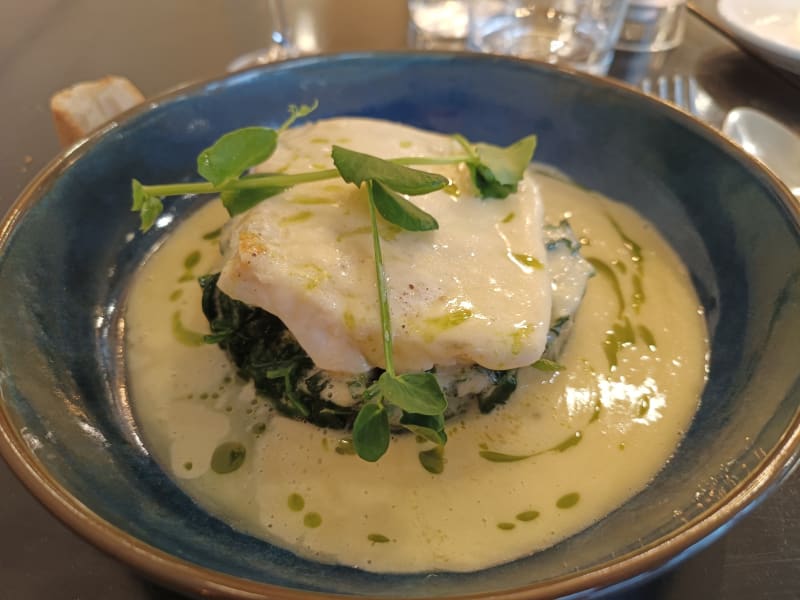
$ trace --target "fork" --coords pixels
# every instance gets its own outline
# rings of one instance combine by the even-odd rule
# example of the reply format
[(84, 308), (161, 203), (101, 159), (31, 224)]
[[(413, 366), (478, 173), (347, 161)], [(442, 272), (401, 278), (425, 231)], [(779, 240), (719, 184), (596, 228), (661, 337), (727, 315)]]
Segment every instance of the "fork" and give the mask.
[[(656, 96), (676, 106), (713, 126), (746, 151), (762, 161), (786, 182), (792, 192), (800, 199), (800, 176), (796, 175), (797, 171), (790, 159), (786, 163), (786, 156), (797, 156), (800, 148), (800, 140), (787, 128), (767, 115), (751, 108), (735, 108), (727, 114), (716, 105), (710, 95), (701, 88), (694, 76), (674, 74), (658, 76), (655, 80), (646, 77), (641, 80), (639, 87), (645, 93)], [(736, 124), (746, 118), (749, 128), (742, 132), (743, 127)]]
[(683, 74), (672, 74), (670, 75), (661, 75), (655, 78), (644, 77), (638, 85), (642, 91), (666, 101), (716, 128), (720, 129), (727, 113), (717, 106), (712, 98), (698, 83), (694, 76)]
[(670, 75), (660, 75), (654, 80), (645, 76), (640, 83), (640, 89), (648, 94), (656, 96), (696, 116), (700, 116), (697, 104), (699, 89), (696, 78), (690, 75), (674, 74)]

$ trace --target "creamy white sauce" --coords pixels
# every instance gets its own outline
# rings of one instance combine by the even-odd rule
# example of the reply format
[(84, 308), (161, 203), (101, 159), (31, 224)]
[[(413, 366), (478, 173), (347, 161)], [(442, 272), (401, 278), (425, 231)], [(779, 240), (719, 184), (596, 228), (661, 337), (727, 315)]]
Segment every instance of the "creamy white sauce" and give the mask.
[[(560, 362), (566, 367), (555, 374), (531, 369), (520, 370), (520, 385), (508, 403), (486, 416), (472, 410), (448, 423), (443, 472), (434, 475), (422, 467), (418, 454), (432, 447), (407, 434), (394, 436), (388, 453), (374, 464), (340, 452), (345, 432), (327, 431), (274, 414), (249, 386), (237, 381), (225, 355), (214, 345), (197, 346), (191, 333), (208, 331), (200, 309), (200, 288), (191, 278), (219, 267), (217, 244), (201, 237), (224, 223), (227, 216), (217, 202), (208, 205), (186, 220), (142, 268), (129, 297), (126, 320), (130, 385), (136, 416), (148, 448), (175, 480), (199, 504), (240, 529), (315, 560), (344, 564), (375, 571), (475, 570), (531, 554), (589, 526), (645, 487), (671, 456), (695, 413), (706, 375), (707, 343), (703, 317), (687, 273), (674, 253), (651, 225), (626, 207), (548, 176), (535, 175), (535, 184), (544, 199), (546, 222), (556, 223), (566, 216), (585, 245), (583, 255), (594, 259), (599, 273), (592, 279)], [(215, 450), (226, 441), (242, 445), (246, 453), (241, 467), (221, 475), (210, 467)], [(198, 250), (201, 256), (191, 268), (184, 266), (188, 257)], [(176, 323), (186, 330), (175, 336)], [(615, 353), (615, 339), (624, 341)]]

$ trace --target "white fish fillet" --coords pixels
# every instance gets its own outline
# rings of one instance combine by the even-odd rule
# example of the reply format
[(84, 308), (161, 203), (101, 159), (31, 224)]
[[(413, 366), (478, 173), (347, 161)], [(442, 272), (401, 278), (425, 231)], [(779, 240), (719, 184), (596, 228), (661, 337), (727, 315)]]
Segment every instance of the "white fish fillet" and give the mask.
[[(491, 369), (509, 369), (531, 364), (541, 356), (545, 346), (551, 308), (551, 292), (542, 233), (543, 205), (534, 180), (526, 175), (517, 192), (502, 200), (477, 198), (465, 166), (418, 167), (450, 177), (458, 191), (439, 191), (410, 199), (438, 220), (438, 231), (406, 233), (382, 221), (381, 242), (389, 291), (395, 366), (398, 372), (428, 369), (435, 365), (478, 364)], [(356, 373), (384, 365), (383, 348), (372, 241), (366, 191), (338, 179), (297, 186), (263, 202), (231, 222), (225, 240), (225, 262), (218, 285), (226, 294), (279, 316), (320, 369)], [(331, 144), (383, 157), (449, 155), (464, 154), (453, 138), (383, 121), (350, 118), (327, 120), (291, 129), (281, 136), (278, 150), (260, 170), (292, 173), (332, 167)]]

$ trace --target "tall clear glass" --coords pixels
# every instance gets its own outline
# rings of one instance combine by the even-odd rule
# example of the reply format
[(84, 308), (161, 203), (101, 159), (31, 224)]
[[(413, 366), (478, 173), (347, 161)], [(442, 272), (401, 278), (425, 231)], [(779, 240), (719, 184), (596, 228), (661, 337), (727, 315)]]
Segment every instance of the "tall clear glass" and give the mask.
[(266, 46), (238, 57), (227, 66), (228, 71), (235, 71), (254, 66), (265, 64), (298, 55), (297, 49), (294, 43), (292, 30), (288, 24), (283, 0), (262, 0), (258, 5), (264, 11), (264, 17), (270, 25), (271, 32), (270, 37)]
[(469, 29), (469, 6), (472, 0), (408, 0), (409, 20), (409, 45), (416, 48), (431, 49), (464, 49)]

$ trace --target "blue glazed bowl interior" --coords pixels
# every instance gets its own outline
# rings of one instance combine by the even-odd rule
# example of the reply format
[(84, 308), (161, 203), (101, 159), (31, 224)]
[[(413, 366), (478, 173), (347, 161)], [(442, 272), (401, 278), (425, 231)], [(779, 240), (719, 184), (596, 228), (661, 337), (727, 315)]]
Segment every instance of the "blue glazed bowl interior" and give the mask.
[[(6, 223), (0, 262), (0, 382), (7, 440), (4, 454), (39, 496), (61, 496), (55, 504), (74, 506), (119, 530), (99, 537), (75, 521), (70, 524), (122, 558), (129, 557), (118, 537), (138, 540), (159, 560), (140, 559), (136, 565), (178, 587), (198, 590), (202, 580), (276, 593), (276, 588), (374, 596), (449, 596), (525, 589), (532, 597), (607, 585), (657, 567), (726, 526), (785, 475), (796, 459), (799, 394), (796, 351), (800, 322), (800, 244), (797, 209), (776, 181), (711, 131), (674, 110), (620, 86), (526, 62), (484, 56), (400, 54), (310, 58), (245, 72), (166, 97), (153, 109), (140, 111), (58, 162), (29, 189)], [(130, 180), (165, 181), (193, 179), (196, 154), (224, 132), (249, 124), (279, 125), (290, 103), (307, 103), (320, 99), (316, 118), (349, 115), (378, 117), (497, 143), (508, 143), (531, 131), (540, 136), (536, 159), (560, 168), (580, 184), (631, 205), (656, 224), (688, 266), (706, 312), (711, 339), (710, 374), (700, 410), (676, 456), (646, 490), (588, 530), (534, 556), (474, 574), (380, 575), (310, 562), (238, 532), (196, 507), (168, 478), (140, 443), (128, 403), (122, 347), (126, 290), (137, 267), (190, 209), (190, 203), (173, 202), (162, 225), (142, 236), (129, 206)], [(167, 575), (155, 563), (170, 556), (198, 567), (195, 582)], [(24, 474), (39, 473), (38, 485)]]

